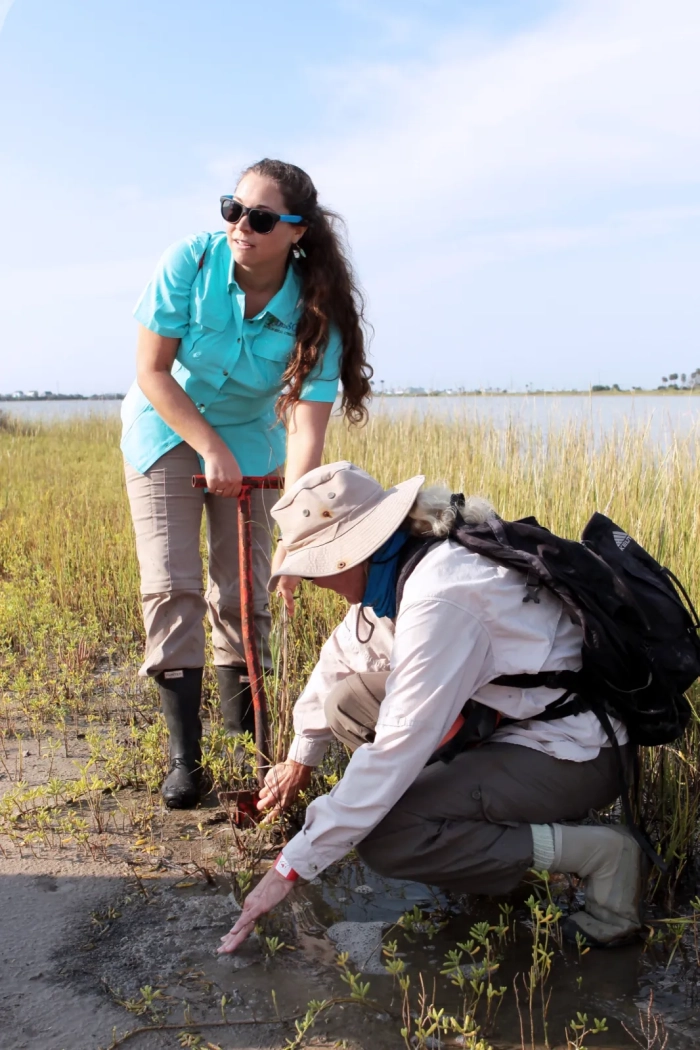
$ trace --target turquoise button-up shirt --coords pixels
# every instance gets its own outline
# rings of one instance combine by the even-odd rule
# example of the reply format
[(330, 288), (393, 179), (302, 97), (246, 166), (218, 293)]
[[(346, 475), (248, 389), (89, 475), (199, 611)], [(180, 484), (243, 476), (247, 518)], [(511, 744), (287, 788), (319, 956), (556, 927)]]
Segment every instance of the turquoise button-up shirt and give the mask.
[[(234, 262), (224, 232), (202, 233), (187, 238), (171, 246), (161, 258), (155, 273), (136, 306), (134, 316), (147, 328), (163, 336), (181, 340), (171, 373), (234, 454), (244, 475), (266, 475), (285, 464), (285, 429), (276, 419), (274, 405), (283, 388), (282, 378), (294, 346), (297, 321), (300, 317), (301, 281), (293, 266), (289, 266), (283, 286), (262, 312), (254, 318), (244, 319), (245, 295), (234, 279)], [(127, 461), (139, 472), (144, 473), (158, 459), (183, 439), (163, 421), (135, 382), (125, 397), (121, 412), (123, 427), (121, 447)], [(302, 400), (333, 403), (338, 392), (341, 343), (338, 331), (333, 328), (325, 354), (302, 386)]]

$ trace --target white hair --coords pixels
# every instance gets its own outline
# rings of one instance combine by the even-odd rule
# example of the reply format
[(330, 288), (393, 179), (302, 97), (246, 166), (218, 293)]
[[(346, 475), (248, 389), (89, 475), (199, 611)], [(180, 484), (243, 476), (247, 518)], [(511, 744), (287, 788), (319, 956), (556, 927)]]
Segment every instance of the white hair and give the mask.
[(438, 537), (446, 537), (455, 524), (459, 524), (461, 519), (464, 523), (472, 525), (479, 524), (496, 515), (496, 511), (487, 499), (477, 495), (472, 495), (465, 498), (463, 506), (451, 503), (451, 490), (444, 483), (425, 487), (421, 489), (407, 517), (407, 523), (412, 534), (418, 536), (432, 535)]

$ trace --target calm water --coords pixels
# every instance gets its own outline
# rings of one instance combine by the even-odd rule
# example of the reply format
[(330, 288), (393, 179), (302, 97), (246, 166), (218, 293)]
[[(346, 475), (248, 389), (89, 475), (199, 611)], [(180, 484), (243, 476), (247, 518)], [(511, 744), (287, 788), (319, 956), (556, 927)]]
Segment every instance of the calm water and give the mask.
[[(515, 422), (538, 428), (544, 432), (570, 423), (588, 422), (599, 435), (629, 427), (644, 433), (650, 440), (665, 443), (672, 437), (683, 438), (700, 431), (700, 395), (653, 395), (573, 396), (542, 395), (437, 397), (377, 397), (372, 404), (371, 415), (398, 418), (410, 415), (425, 416), (429, 414), (447, 419), (466, 422), (472, 419), (491, 420), (500, 427)], [(0, 410), (27, 420), (61, 420), (87, 417), (94, 414), (105, 417), (118, 417), (121, 403), (116, 401), (59, 401), (55, 402), (1, 402)]]
[(376, 398), (372, 410), (373, 414), (397, 418), (412, 414), (419, 416), (430, 415), (465, 423), (475, 419), (490, 421), (504, 429), (509, 423), (539, 430), (543, 433), (573, 424), (588, 424), (599, 438), (610, 433), (632, 429), (651, 442), (666, 446), (672, 438), (680, 439), (700, 434), (700, 397), (696, 395), (679, 396), (647, 395), (586, 396), (582, 395), (559, 396), (555, 395), (477, 396), (460, 397)]
[[(645, 950), (642, 942), (612, 951), (591, 951), (579, 960), (575, 949), (556, 950), (549, 987), (551, 998), (549, 1013), (550, 1032), (558, 1037), (578, 1011), (586, 1012), (589, 1018), (606, 1016), (609, 1030), (607, 1036), (585, 1042), (592, 1050), (600, 1044), (602, 1050), (622, 1050), (636, 1045), (655, 1050), (695, 1050), (700, 1044), (700, 1023), (697, 1006), (700, 973), (690, 930), (683, 945), (674, 955), (663, 949)], [(400, 950), (414, 981), (418, 972), (436, 979), (448, 951), (469, 938), (472, 924), (485, 921), (495, 926), (499, 921), (498, 901), (477, 897), (462, 897), (459, 903), (425, 886), (408, 881), (381, 878), (357, 860), (333, 867), (301, 891), (312, 904), (314, 914), (326, 928), (333, 923), (385, 923), (384, 942), (398, 939)], [(521, 1047), (520, 1022), (511, 989), (514, 976), (529, 971), (533, 944), (529, 934), (530, 914), (525, 902), (534, 887), (522, 885), (510, 896), (517, 939), (506, 948), (496, 984), (508, 987), (493, 1034), (497, 1047)], [(409, 941), (395, 925), (401, 916), (416, 905), (426, 914), (435, 913), (445, 924), (432, 939), (418, 932)], [(654, 1011), (665, 1024), (668, 1042), (642, 1040), (638, 1012), (646, 1009), (653, 991)], [(393, 992), (389, 978), (371, 977), (374, 998), (388, 1002)], [(439, 981), (441, 1003), (458, 1010), (459, 997), (455, 991), (451, 1001), (448, 980)], [(553, 886), (559, 904), (568, 912), (564, 881)], [(378, 949), (369, 961), (382, 960)], [(361, 969), (364, 962), (359, 958), (351, 960)], [(376, 965), (365, 972), (377, 973)], [(628, 1034), (635, 1031), (637, 1043)], [(544, 1045), (536, 1039), (538, 1050)]]

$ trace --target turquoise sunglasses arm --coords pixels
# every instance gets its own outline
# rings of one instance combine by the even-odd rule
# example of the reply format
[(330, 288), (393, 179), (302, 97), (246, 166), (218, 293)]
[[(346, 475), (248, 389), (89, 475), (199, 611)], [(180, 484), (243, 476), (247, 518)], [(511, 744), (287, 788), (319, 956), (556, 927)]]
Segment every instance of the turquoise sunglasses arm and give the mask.
[[(278, 221), (293, 223), (297, 224), (303, 221), (303, 217), (298, 215), (278, 215), (277, 217)], [(234, 195), (224, 195), (220, 198), (221, 202), (234, 199)]]

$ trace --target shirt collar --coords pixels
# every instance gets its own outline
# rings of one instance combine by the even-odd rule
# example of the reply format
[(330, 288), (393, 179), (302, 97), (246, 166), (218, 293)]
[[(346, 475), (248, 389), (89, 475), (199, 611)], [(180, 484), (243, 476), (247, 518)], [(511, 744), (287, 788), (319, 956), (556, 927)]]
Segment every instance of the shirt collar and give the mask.
[[(291, 263), (287, 269), (285, 279), (281, 288), (273, 297), (258, 317), (264, 317), (269, 313), (282, 323), (291, 323), (295, 320), (302, 294), (302, 288), (301, 279)], [(232, 256), (230, 264), (228, 286), (229, 292), (243, 294), (234, 276), (235, 262)]]

